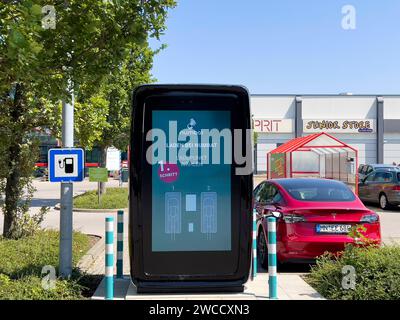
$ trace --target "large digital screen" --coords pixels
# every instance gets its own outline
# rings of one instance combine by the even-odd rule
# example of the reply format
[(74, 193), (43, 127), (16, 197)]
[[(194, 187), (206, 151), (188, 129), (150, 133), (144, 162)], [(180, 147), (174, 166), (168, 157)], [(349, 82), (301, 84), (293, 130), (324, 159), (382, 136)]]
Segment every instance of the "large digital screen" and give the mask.
[(231, 251), (231, 167), (232, 143), (230, 139), (231, 117), (230, 111), (168, 110), (152, 110), (152, 116), (153, 140), (154, 148), (153, 152), (158, 161), (152, 164), (152, 252), (189, 251)]

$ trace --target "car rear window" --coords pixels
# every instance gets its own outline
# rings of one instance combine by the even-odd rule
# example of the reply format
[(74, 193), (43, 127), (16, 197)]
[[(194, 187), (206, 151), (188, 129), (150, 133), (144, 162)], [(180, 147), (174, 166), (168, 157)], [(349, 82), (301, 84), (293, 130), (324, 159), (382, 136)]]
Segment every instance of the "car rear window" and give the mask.
[(284, 189), (294, 198), (297, 200), (305, 201), (328, 202), (333, 202), (354, 201), (355, 197), (354, 193), (344, 184), (340, 182), (332, 180), (322, 180), (314, 179), (310, 180), (304, 179), (294, 179), (292, 180), (283, 180), (279, 182)]

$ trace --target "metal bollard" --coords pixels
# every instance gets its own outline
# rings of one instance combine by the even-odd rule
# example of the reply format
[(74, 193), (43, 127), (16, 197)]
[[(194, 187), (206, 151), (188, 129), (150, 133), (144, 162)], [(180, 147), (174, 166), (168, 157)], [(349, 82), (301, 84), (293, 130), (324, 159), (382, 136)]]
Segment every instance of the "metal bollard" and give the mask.
[(113, 300), (114, 296), (114, 277), (113, 279), (114, 271), (114, 217), (106, 217), (106, 221), (105, 244), (105, 300)]
[(253, 240), (253, 259), (252, 272), (253, 280), (257, 275), (257, 210), (255, 209), (253, 209), (253, 230), (252, 234)]
[(122, 210), (118, 210), (117, 219), (117, 264), (116, 262), (117, 270), (117, 278), (123, 278), (123, 246), (124, 218), (124, 211)]
[(268, 262), (269, 284), (269, 299), (277, 299), (277, 267), (276, 234), (276, 217), (267, 217), (268, 235)]

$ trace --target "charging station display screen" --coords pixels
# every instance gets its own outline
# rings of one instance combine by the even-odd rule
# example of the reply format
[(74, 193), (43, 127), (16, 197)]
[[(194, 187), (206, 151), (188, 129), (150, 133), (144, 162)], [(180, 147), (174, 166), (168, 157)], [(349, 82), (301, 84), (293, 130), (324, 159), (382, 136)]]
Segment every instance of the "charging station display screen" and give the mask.
[(188, 251), (230, 251), (232, 246), (231, 231), (231, 168), (232, 142), (230, 133), (231, 129), (231, 111), (167, 110), (152, 110), (152, 120), (154, 153), (159, 160), (152, 167), (152, 252)]

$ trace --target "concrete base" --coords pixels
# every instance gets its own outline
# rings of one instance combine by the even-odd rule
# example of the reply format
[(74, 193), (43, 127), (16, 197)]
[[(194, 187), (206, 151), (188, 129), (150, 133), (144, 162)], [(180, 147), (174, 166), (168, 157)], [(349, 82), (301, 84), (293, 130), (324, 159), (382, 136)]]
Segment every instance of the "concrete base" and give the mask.
[[(131, 281), (130, 277), (125, 277), (121, 279), (118, 279), (114, 277), (114, 300), (125, 300), (128, 290), (129, 286), (131, 285)], [(105, 298), (105, 279), (104, 277), (92, 297), (93, 300), (104, 300)]]
[[(124, 279), (115, 279), (114, 295), (116, 300), (265, 300), (269, 299), (268, 294), (268, 274), (260, 273), (254, 281), (248, 281), (245, 286), (245, 291), (242, 293), (229, 293), (207, 294), (138, 294), (135, 286), (131, 281), (130, 276), (125, 276)], [(300, 275), (296, 274), (278, 274), (278, 299), (283, 300), (299, 300), (324, 299), (319, 294), (302, 279)], [(104, 278), (92, 298), (96, 300), (104, 300)]]

